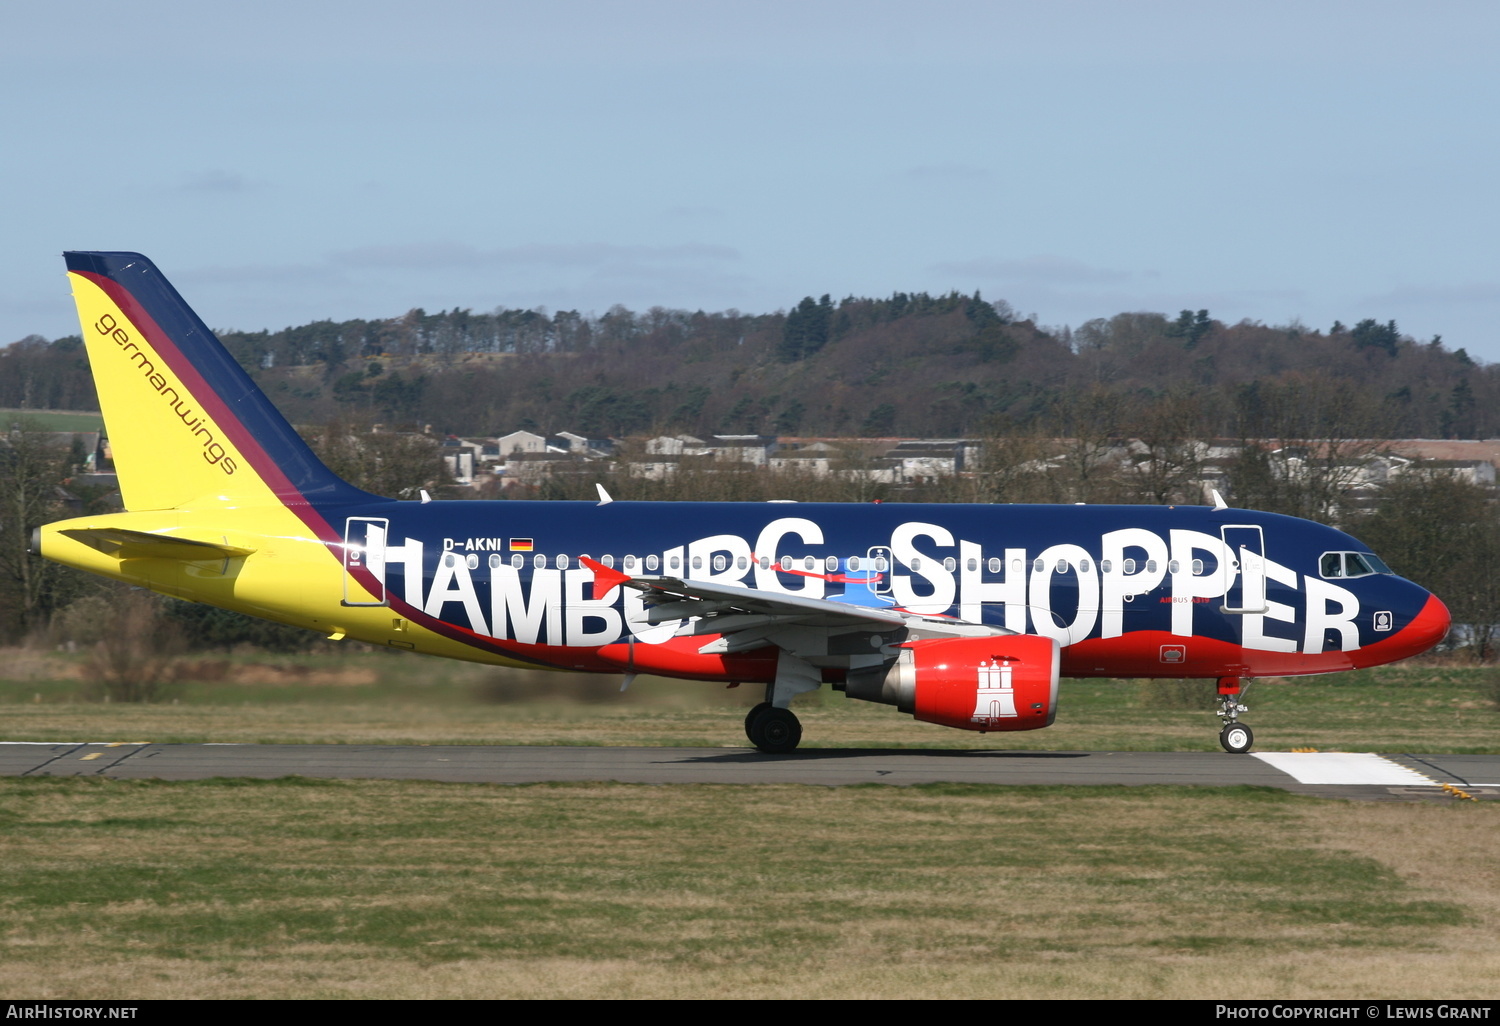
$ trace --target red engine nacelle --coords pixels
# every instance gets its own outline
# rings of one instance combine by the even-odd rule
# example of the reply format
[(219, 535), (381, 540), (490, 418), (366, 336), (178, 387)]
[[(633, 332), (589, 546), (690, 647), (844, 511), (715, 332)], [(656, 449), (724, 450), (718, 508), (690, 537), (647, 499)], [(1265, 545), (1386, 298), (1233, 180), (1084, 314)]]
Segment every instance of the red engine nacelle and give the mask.
[(896, 665), (881, 677), (862, 679), (851, 673), (844, 690), (849, 697), (891, 704), (921, 720), (957, 728), (984, 731), (1028, 730), (1049, 726), (1055, 720), (1060, 660), (1058, 642), (1035, 635), (1005, 635), (993, 637), (919, 640), (904, 644)]

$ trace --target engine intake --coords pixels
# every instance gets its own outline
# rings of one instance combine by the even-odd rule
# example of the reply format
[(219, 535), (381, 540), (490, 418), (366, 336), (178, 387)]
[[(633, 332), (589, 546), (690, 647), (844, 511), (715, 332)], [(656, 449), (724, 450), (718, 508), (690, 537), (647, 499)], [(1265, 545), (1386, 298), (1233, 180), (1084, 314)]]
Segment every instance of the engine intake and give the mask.
[(983, 732), (1038, 729), (1052, 724), (1056, 714), (1060, 659), (1059, 645), (1054, 639), (1033, 635), (1004, 635), (992, 637), (918, 640), (904, 644), (895, 666), (884, 672), (851, 672), (844, 687), (847, 697), (893, 705), (921, 721)]

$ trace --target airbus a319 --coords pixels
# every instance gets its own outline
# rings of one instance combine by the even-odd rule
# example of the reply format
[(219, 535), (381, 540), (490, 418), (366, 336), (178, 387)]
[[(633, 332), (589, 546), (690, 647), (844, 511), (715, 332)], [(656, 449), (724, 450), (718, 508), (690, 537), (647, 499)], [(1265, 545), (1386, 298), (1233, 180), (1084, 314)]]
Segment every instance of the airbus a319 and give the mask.
[(803, 736), (791, 699), (827, 684), (849, 698), (887, 704), (929, 723), (982, 732), (1046, 728), (1057, 716), (1059, 677), (1211, 678), (1217, 681), (1223, 748), (1244, 753), (1254, 743), (1241, 700), (1243, 682), (1256, 677), (1316, 674), (1383, 664), (1427, 651), (1447, 634), (1450, 614), (1434, 595), (1391, 572), (1364, 544), (1328, 526), (1275, 514), (1208, 506), (688, 503), (612, 501), (601, 487), (599, 502), (395, 501), (363, 492), (327, 469), (150, 261), (134, 252), (70, 252), (66, 263), (119, 477), (124, 512), (49, 523), (33, 543), (50, 559), (159, 592), (345, 638), (432, 655), (526, 668), (669, 677), (764, 686), (764, 698), (746, 717), (746, 736), (763, 753), (790, 753)]

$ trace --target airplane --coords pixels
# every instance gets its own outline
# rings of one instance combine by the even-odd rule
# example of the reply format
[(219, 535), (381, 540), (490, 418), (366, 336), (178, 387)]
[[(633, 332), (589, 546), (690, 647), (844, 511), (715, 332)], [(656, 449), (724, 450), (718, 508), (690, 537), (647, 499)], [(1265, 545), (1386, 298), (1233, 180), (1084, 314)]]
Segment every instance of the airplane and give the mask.
[(850, 503), (714, 503), (613, 501), (601, 484), (598, 502), (391, 500), (356, 489), (326, 468), (149, 259), (129, 252), (68, 252), (64, 256), (117, 468), (124, 511), (49, 523), (33, 533), (33, 548), (49, 559), (161, 593), (384, 647), (507, 666), (621, 675), (626, 685), (639, 674), (764, 687), (764, 699), (746, 715), (745, 735), (761, 753), (789, 754), (803, 738), (791, 699), (827, 684), (852, 699), (888, 704), (925, 722), (987, 733), (1046, 728), (1057, 716), (1060, 677), (1206, 678), (1216, 680), (1223, 749), (1242, 754), (1253, 746), (1253, 730), (1239, 719), (1245, 682), (1262, 677), (1316, 674), (1380, 665), (1424, 652), (1446, 637), (1451, 617), (1440, 599), (1389, 570), (1367, 546), (1330, 526), (1216, 504), (1164, 506)]

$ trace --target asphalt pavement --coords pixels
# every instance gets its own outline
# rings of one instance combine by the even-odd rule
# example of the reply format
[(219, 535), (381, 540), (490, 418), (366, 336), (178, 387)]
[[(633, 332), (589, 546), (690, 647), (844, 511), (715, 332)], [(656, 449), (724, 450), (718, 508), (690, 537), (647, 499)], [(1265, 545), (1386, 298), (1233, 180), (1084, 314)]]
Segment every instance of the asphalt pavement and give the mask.
[(1057, 752), (986, 750), (807, 749), (774, 757), (745, 748), (638, 748), (616, 747), (161, 744), (126, 742), (0, 743), (0, 776), (101, 776), (119, 779), (197, 780), (219, 777), (277, 778), (287, 776), (338, 779), (403, 779), (506, 784), (564, 781), (612, 781), (634, 783), (800, 784), (830, 786), (877, 783), (896, 786), (943, 782), (1009, 785), (1266, 786), (1303, 794), (1366, 800), (1500, 800), (1500, 755), (1440, 755), (1345, 753)]

